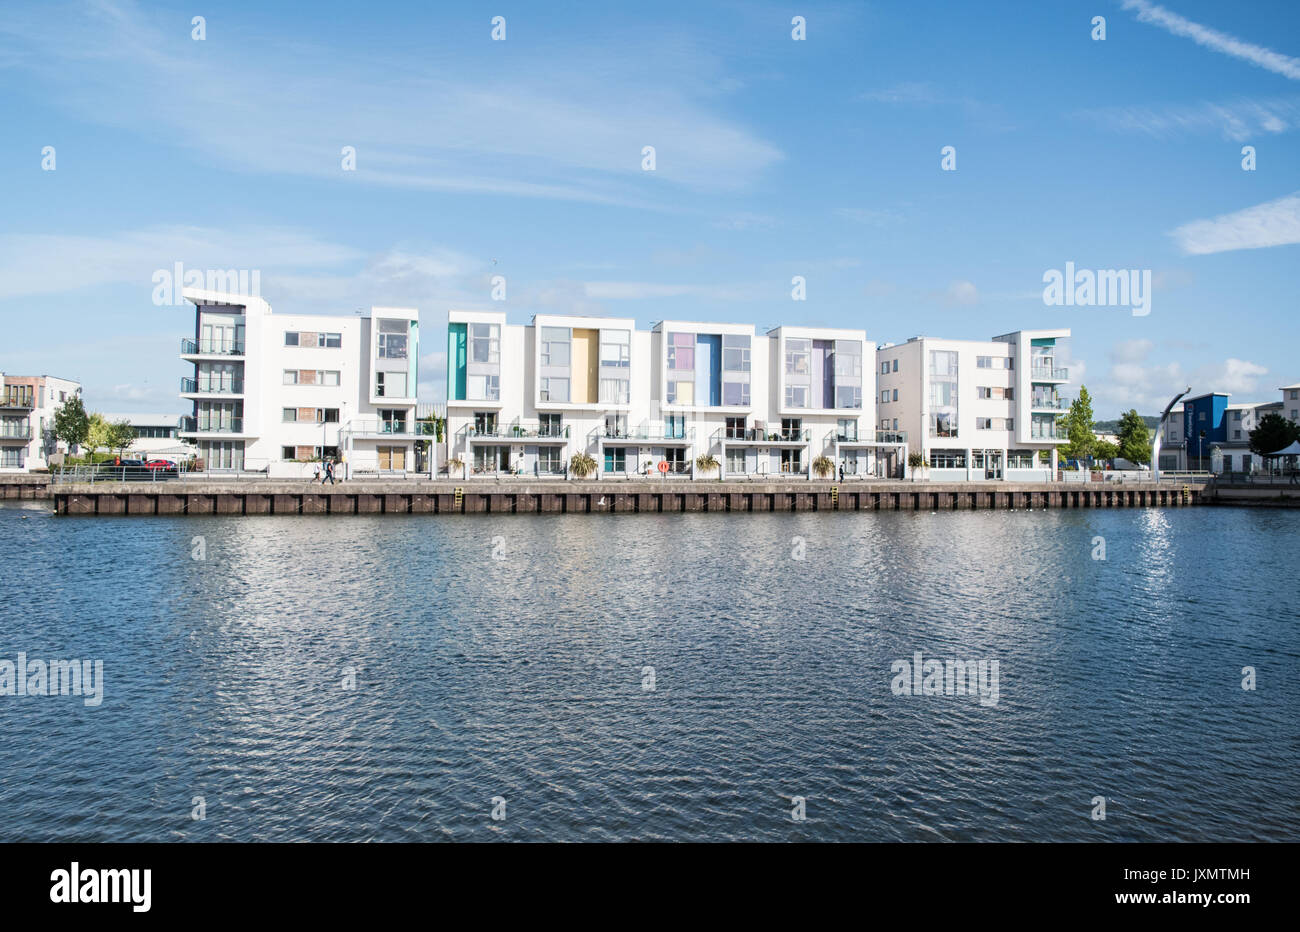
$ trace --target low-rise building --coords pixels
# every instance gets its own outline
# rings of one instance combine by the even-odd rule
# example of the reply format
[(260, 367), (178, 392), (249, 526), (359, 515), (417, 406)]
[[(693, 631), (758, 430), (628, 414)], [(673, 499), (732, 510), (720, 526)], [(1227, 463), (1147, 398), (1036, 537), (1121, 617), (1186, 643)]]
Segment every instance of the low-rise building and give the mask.
[(1068, 369), (1059, 363), (1060, 341), (1070, 336), (1069, 329), (1017, 331), (982, 341), (914, 337), (903, 344), (887, 344), (876, 348), (876, 415), (880, 429), (906, 432), (912, 450), (922, 452), (930, 478), (938, 480), (1046, 480), (1056, 475), (1057, 446), (1069, 440), (1058, 420), (1070, 406), (1063, 392), (1068, 380)]
[(208, 471), (260, 471), (275, 476), (310, 476), (313, 461), (329, 457), (343, 462), (346, 474), (371, 473), (398, 475), (429, 468), (422, 458), (431, 446), (416, 418), (419, 334), (417, 310), (376, 307), (363, 316), (276, 314), (262, 298), (186, 288), (183, 295), (195, 307), (194, 334), (181, 340), (181, 358), (195, 369), (181, 381), (181, 397), (192, 404), (192, 414), (181, 418), (179, 437), (194, 444)]
[(71, 396), (82, 392), (82, 386), (77, 381), (51, 376), (17, 376), (0, 373), (0, 472), (26, 472), (36, 469), (48, 469), (51, 455), (70, 452), (66, 444), (55, 437), (54, 430), (55, 411)]
[(101, 418), (110, 423), (119, 423), (124, 421), (131, 426), (135, 436), (125, 453), (129, 457), (148, 459), (161, 458), (175, 461), (188, 459), (197, 455), (197, 447), (180, 437), (180, 423), (183, 415), (163, 413), (101, 413)]

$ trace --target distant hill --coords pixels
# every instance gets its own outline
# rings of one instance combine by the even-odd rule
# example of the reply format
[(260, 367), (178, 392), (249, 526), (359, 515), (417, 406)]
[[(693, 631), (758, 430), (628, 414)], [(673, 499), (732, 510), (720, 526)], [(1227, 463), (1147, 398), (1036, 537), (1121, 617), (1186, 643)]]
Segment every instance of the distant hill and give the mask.
[[(1094, 421), (1094, 431), (1102, 433), (1117, 433), (1119, 426), (1119, 419), (1100, 421)], [(1159, 416), (1142, 416), (1147, 428), (1153, 430), (1158, 427), (1160, 419)]]

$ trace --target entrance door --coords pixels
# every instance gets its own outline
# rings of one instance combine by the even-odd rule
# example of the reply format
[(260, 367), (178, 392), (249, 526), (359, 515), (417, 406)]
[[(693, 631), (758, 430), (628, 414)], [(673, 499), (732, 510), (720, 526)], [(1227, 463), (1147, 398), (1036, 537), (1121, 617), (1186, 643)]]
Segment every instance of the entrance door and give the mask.
[(1003, 456), (1002, 451), (998, 450), (992, 451), (985, 451), (985, 478), (992, 480), (1000, 480), (1003, 475)]

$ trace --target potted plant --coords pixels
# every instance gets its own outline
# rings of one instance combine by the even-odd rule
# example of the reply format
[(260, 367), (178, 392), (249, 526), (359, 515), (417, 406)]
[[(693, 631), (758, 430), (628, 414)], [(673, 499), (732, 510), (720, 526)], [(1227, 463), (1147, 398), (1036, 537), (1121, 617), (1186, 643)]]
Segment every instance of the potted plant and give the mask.
[(707, 475), (719, 470), (719, 461), (711, 454), (706, 453), (698, 455), (695, 462), (696, 469), (702, 474)]
[(908, 465), (910, 474), (913, 481), (919, 481), (928, 479), (928, 473), (929, 465), (921, 452), (917, 451), (912, 451), (908, 457)]
[(834, 473), (835, 466), (832, 460), (824, 455), (820, 455), (812, 461), (811, 466), (814, 473), (822, 479), (826, 478)]
[(595, 473), (597, 469), (597, 464), (594, 458), (585, 452), (579, 452), (572, 455), (569, 465), (569, 472), (579, 479), (584, 479)]
[(450, 479), (453, 476), (453, 472), (462, 472), (465, 465), (464, 461), (457, 457), (454, 457), (447, 460), (445, 464), (447, 470), (447, 474)]

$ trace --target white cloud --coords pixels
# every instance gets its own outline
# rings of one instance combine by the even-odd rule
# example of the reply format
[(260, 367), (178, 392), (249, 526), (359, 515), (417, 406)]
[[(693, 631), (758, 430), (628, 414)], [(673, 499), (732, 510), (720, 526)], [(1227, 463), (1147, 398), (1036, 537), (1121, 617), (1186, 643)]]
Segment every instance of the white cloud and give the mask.
[(1228, 140), (1245, 141), (1264, 135), (1285, 133), (1300, 127), (1300, 98), (1255, 101), (1242, 99), (1228, 102), (1204, 102), (1189, 106), (1174, 106), (1161, 109), (1133, 106), (1103, 108), (1083, 111), (1081, 115), (1100, 127), (1121, 132), (1139, 132), (1161, 139), (1183, 134), (1213, 132)]
[[(306, 42), (271, 43), (257, 36), (228, 32), (225, 43), (176, 41), (174, 24), (131, 3), (100, 0), (46, 25), (19, 18), (0, 19), (0, 31), (19, 46), (18, 66), (31, 71), (48, 91), (48, 100), (98, 122), (125, 128), (163, 144), (191, 146), (205, 158), (244, 171), (317, 177), (345, 184), (368, 183), (433, 191), (468, 191), (668, 209), (665, 185), (694, 190), (741, 190), (784, 157), (779, 150), (741, 125), (712, 113), (696, 81), (708, 67), (682, 55), (647, 73), (642, 62), (666, 60), (651, 48), (611, 50), (587, 45), (548, 54), (544, 82), (539, 52), (523, 46), (485, 72), (481, 61), (406, 60), (396, 53), (379, 61)], [(657, 147), (657, 171), (641, 171), (642, 146)], [(341, 170), (341, 148), (356, 147), (356, 171)]]
[(1123, 0), (1123, 9), (1137, 12), (1137, 19), (1164, 29), (1174, 35), (1188, 38), (1202, 46), (1294, 80), (1300, 80), (1300, 60), (1239, 39), (1211, 28), (1191, 21), (1163, 7), (1144, 0)]
[(974, 283), (964, 280), (957, 280), (950, 283), (946, 293), (946, 299), (950, 304), (961, 305), (971, 305), (977, 303), (979, 299), (978, 291)]
[(1111, 359), (1118, 363), (1138, 363), (1145, 359), (1150, 353), (1154, 347), (1153, 341), (1146, 339), (1121, 340), (1113, 345), (1110, 352)]
[[(1134, 339), (1115, 342), (1108, 353), (1111, 363), (1108, 372), (1088, 388), (1094, 397), (1094, 410), (1099, 421), (1110, 419), (1131, 408), (1148, 415), (1159, 414), (1172, 397), (1190, 385), (1195, 393), (1214, 391), (1226, 392), (1234, 396), (1234, 401), (1262, 401), (1271, 399), (1257, 396), (1264, 376), (1268, 375), (1268, 369), (1260, 364), (1231, 357), (1216, 363), (1206, 363), (1188, 370), (1177, 360), (1160, 362), (1152, 359), (1158, 347), (1150, 340)], [(1071, 384), (1084, 384), (1082, 362), (1071, 360)]]
[(1177, 227), (1171, 234), (1186, 254), (1206, 254), (1300, 243), (1300, 191), (1282, 198), (1211, 219), (1193, 221)]

